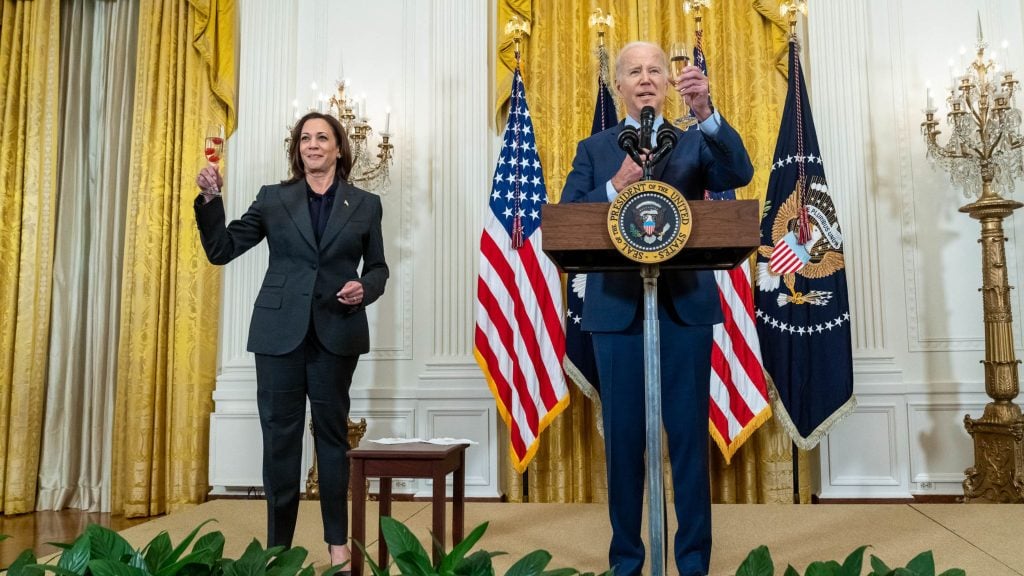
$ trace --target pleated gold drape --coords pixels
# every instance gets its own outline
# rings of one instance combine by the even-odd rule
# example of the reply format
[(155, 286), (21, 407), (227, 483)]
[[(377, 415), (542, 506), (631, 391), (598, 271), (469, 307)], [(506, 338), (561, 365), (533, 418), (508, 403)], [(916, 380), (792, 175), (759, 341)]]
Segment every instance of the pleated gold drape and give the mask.
[(3, 0), (0, 4), (0, 196), (0, 372), (0, 512), (8, 515), (33, 511), (35, 503), (48, 344), (56, 198), (59, 109), (59, 0)]
[[(506, 19), (515, 13), (531, 22), (532, 32), (522, 43), (522, 68), (550, 200), (557, 201), (572, 162), (578, 140), (590, 134), (597, 85), (596, 32), (588, 27), (588, 19), (596, 7), (613, 14), (616, 23), (606, 36), (606, 44), (613, 59), (618, 49), (631, 40), (648, 40), (666, 46), (675, 39), (692, 44), (695, 36), (693, 18), (682, 13), (680, 0), (591, 0), (587, 3), (569, 0), (498, 0), (498, 30), (502, 34)], [(786, 25), (779, 17), (777, 0), (720, 0), (704, 14), (704, 43), (715, 106), (742, 135), (755, 167), (753, 183), (737, 192), (739, 197), (763, 199), (785, 98)], [(540, 449), (528, 469), (528, 487), (509, 465), (503, 476), (505, 494), (513, 501), (523, 501), (524, 487), (531, 502), (579, 502), (606, 501), (603, 442), (596, 430), (592, 403), (572, 386), (570, 407), (542, 434)], [(716, 446), (712, 445), (713, 498), (717, 502), (792, 502), (792, 445), (771, 420), (743, 446), (727, 467)], [(500, 42), (496, 72), (496, 109), (499, 115), (508, 95), (510, 68), (514, 65), (510, 41)], [(800, 459), (801, 501), (810, 501), (810, 460), (803, 454)], [(669, 119), (680, 115), (680, 104), (671, 92), (664, 113)]]
[(142, 0), (139, 9), (139, 36), (130, 177), (131, 191), (128, 201), (115, 416), (112, 491), (112, 512), (134, 517), (170, 512), (203, 500), (207, 491), (208, 425), (215, 380), (220, 276), (204, 257), (195, 227), (192, 204), (197, 192), (193, 179), (204, 162), (202, 154), (207, 125), (224, 125), (228, 135), (234, 130), (236, 89), (235, 46), (236, 8), (233, 0)]

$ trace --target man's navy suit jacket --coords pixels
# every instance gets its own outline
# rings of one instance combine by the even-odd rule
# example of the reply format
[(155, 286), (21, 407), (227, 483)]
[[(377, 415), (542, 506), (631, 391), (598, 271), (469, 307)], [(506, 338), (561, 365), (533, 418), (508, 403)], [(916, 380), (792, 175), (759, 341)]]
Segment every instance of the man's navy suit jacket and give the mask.
[[(722, 119), (717, 134), (712, 138), (695, 129), (684, 132), (674, 127), (678, 137), (674, 151), (653, 169), (652, 177), (676, 187), (688, 200), (702, 200), (705, 190), (720, 191), (743, 186), (749, 183), (753, 175), (753, 168), (739, 134)], [(643, 297), (643, 284), (639, 271), (587, 274), (583, 312), (582, 329), (591, 332), (620, 332), (632, 325)], [(627, 154), (617, 145), (617, 139), (624, 126), (624, 121), (579, 143), (571, 172), (567, 177), (560, 203), (583, 202), (608, 202), (606, 183), (616, 174)], [(659, 291), (663, 299), (667, 295), (677, 319), (684, 325), (710, 325), (723, 321), (720, 302), (712, 271), (666, 270), (659, 277)]]
[[(203, 247), (211, 264), (227, 264), (266, 238), (269, 246), (269, 263), (260, 291), (255, 301), (247, 347), (251, 353), (282, 355), (295, 350), (304, 339), (312, 321), (319, 340), (327, 350), (336, 355), (353, 356), (368, 352), (370, 348), (368, 322), (364, 308), (382, 296), (389, 271), (385, 258), (382, 236), (382, 207), (379, 197), (340, 180), (329, 218), (319, 244), (316, 240), (309, 211), (305, 179), (294, 183), (263, 186), (245, 214), (225, 227), (224, 205), (218, 197), (205, 205), (197, 198), (195, 213)], [(336, 294), (348, 280), (360, 280), (364, 291), (362, 304), (356, 307), (339, 304)]]

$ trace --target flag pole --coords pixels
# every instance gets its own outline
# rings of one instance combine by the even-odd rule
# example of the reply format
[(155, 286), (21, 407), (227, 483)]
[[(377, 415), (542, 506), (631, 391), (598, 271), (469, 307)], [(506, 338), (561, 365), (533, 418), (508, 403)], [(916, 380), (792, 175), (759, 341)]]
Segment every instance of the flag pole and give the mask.
[[(799, 14), (807, 15), (807, 9), (806, 0), (789, 0), (780, 4), (780, 11), (783, 16), (787, 17), (789, 25), (789, 41), (794, 43), (798, 41), (796, 29)], [(799, 447), (794, 441), (792, 444), (792, 478), (793, 504), (801, 504), (800, 489)], [(802, 187), (804, 179), (801, 176), (800, 181)]]
[(796, 443), (791, 443), (792, 449), (792, 464), (793, 476), (792, 480), (793, 486), (793, 504), (801, 504), (800, 495), (799, 468), (799, 449)]

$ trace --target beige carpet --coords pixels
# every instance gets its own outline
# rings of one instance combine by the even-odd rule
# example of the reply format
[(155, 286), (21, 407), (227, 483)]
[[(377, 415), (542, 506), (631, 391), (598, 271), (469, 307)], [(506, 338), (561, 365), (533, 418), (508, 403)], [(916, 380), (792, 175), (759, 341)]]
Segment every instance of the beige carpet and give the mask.
[[(802, 572), (810, 561), (835, 559), (841, 561), (858, 545), (870, 544), (869, 554), (875, 554), (891, 566), (904, 565), (919, 552), (933, 549), (938, 571), (960, 566), (971, 576), (1024, 575), (1024, 506), (935, 504), (931, 505), (864, 505), (838, 504), (802, 506), (742, 505), (716, 505), (713, 509), (714, 546), (711, 573), (716, 576), (732, 575), (750, 550), (764, 543), (769, 546), (779, 575), (789, 563)], [(598, 572), (604, 569), (610, 532), (603, 504), (536, 504), (470, 503), (466, 504), (466, 532), (483, 522), (490, 522), (486, 534), (475, 548), (509, 553), (494, 559), (498, 575), (531, 550), (546, 549), (554, 556), (549, 568), (566, 567)], [(237, 557), (254, 537), (262, 541), (265, 535), (265, 502), (248, 500), (215, 500), (194, 508), (136, 526), (121, 533), (134, 545), (141, 546), (161, 531), (167, 531), (175, 543), (205, 518), (217, 519), (206, 528), (223, 531), (226, 539), (225, 555)], [(311, 562), (325, 567), (327, 559), (317, 502), (303, 502), (294, 544), (309, 549)], [(398, 502), (393, 505), (393, 516), (409, 526), (429, 551), (431, 514), (429, 502)], [(377, 504), (370, 501), (367, 512), (369, 551), (375, 557)], [(674, 530), (675, 520), (669, 511), (669, 530)], [(447, 541), (451, 548), (450, 525)]]

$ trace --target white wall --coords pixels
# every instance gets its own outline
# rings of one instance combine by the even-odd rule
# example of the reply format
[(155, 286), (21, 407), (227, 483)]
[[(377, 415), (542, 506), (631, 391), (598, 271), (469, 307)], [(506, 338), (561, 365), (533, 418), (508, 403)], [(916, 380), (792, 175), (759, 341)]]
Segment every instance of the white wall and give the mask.
[[(920, 128), (926, 80), (937, 96), (949, 77), (947, 59), (957, 59), (960, 45), (973, 49), (978, 10), (988, 39), (1013, 66), (1024, 70), (1021, 4), (1014, 0), (867, 0), (863, 2), (811, 2), (804, 57), (813, 109), (828, 176), (844, 231), (854, 330), (855, 388), (860, 407), (823, 442), (820, 453), (822, 497), (904, 498), (914, 494), (960, 494), (964, 469), (972, 463), (973, 446), (961, 423), (965, 412), (977, 416), (988, 400), (983, 391), (983, 334), (978, 223), (956, 210), (967, 201), (925, 158)], [(351, 79), (354, 93), (365, 93), (370, 120), (379, 127), (388, 105), (396, 144), (391, 192), (384, 197), (386, 242), (392, 275), (385, 297), (371, 308), (373, 351), (360, 362), (353, 387), (353, 417), (367, 418), (368, 436), (461, 436), (480, 442), (468, 451), (467, 494), (484, 497), (498, 496), (498, 455), (506, 440), (499, 432), (494, 402), (472, 358), (473, 299), (479, 225), (496, 153), (494, 127), (489, 125), (494, 16), (491, 0), (379, 0), (371, 3), (348, 0), (241, 0), (239, 130), (229, 143), (228, 213), (241, 214), (262, 184), (285, 177), (283, 140), (295, 98), (304, 106), (311, 99), (310, 82), (331, 83), (342, 75)], [(253, 361), (244, 348), (251, 308), (265, 267), (266, 253), (257, 251), (228, 267), (225, 274), (220, 367), (211, 426), (211, 482), (219, 493), (261, 484)], [(1007, 221), (1010, 285), (1021, 286), (1020, 219)], [(425, 492), (428, 484), (418, 480), (395, 490)], [(1013, 292), (1018, 318), (1024, 309), (1024, 294)], [(1008, 51), (997, 47), (1004, 38), (1011, 44)]]
[[(1020, 2), (1013, 0), (870, 0), (863, 2), (818, 2), (811, 5), (807, 54), (810, 96), (828, 176), (844, 226), (854, 332), (855, 391), (861, 406), (835, 429), (821, 447), (822, 497), (906, 497), (912, 494), (960, 494), (964, 469), (973, 464), (973, 444), (962, 423), (965, 413), (978, 417), (987, 401), (980, 360), (984, 358), (979, 223), (956, 210), (969, 201), (949, 183), (948, 174), (928, 162), (920, 129), (928, 81), (942, 113), (950, 77), (949, 58), (962, 70), (959, 48), (965, 46), (964, 67), (974, 53), (979, 11), (986, 39), (1012, 69), (1024, 63)], [(1006, 221), (1009, 285), (1020, 286), (1020, 254), (1014, 247), (1022, 229), (1019, 217)], [(1019, 315), (1024, 309), (1021, 292), (1014, 293), (1016, 343), (1020, 344)], [(942, 124), (942, 143), (950, 131)], [(1009, 42), (1008, 51), (999, 47), (1003, 39)]]

